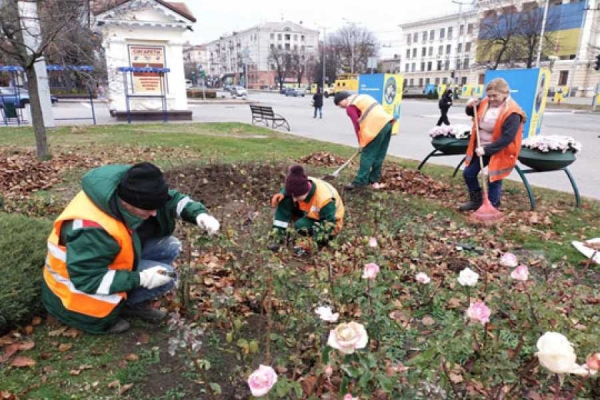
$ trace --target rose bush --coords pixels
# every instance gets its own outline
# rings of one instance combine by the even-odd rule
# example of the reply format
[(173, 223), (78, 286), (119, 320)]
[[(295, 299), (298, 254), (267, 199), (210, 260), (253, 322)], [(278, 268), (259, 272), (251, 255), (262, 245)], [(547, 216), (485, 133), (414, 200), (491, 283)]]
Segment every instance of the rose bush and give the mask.
[(331, 330), (329, 336), (327, 344), (331, 347), (339, 351), (344, 354), (351, 354), (355, 352), (355, 350), (365, 348), (368, 342), (368, 335), (363, 325), (355, 322), (348, 323), (339, 324), (334, 330)]
[(257, 397), (261, 397), (267, 394), (276, 383), (277, 383), (278, 377), (276, 373), (272, 367), (261, 364), (258, 369), (251, 374), (248, 379), (248, 385), (253, 396)]

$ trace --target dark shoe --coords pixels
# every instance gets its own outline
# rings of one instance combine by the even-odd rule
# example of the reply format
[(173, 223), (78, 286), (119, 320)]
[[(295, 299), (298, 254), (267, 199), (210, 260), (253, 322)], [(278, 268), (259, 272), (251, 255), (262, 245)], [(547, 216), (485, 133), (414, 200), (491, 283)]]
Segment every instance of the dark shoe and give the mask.
[(148, 322), (160, 322), (167, 316), (166, 312), (156, 309), (152, 308), (149, 302), (143, 302), (143, 303), (131, 305), (125, 305), (120, 315), (124, 317), (138, 318)]
[(344, 189), (349, 191), (363, 188), (365, 186), (357, 185), (354, 183), (349, 183), (351, 184), (346, 184), (344, 187)]
[(472, 211), (476, 210), (480, 208), (482, 204), (482, 192), (483, 191), (480, 190), (476, 191), (470, 191), (469, 194), (469, 201), (466, 202), (459, 206), (459, 211)]
[(130, 328), (130, 326), (129, 322), (123, 319), (119, 318), (115, 323), (107, 332), (109, 334), (117, 334), (122, 333), (126, 331)]
[(279, 251), (281, 244), (278, 242), (272, 242), (267, 245), (268, 250), (275, 252)]

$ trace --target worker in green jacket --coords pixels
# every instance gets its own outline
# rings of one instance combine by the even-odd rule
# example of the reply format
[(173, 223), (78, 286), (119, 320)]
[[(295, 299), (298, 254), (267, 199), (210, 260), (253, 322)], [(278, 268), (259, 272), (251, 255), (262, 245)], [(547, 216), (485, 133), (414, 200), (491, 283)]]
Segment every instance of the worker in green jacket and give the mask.
[(159, 168), (148, 162), (133, 165), (110, 165), (91, 170), (82, 178), (82, 189), (56, 220), (48, 240), (48, 252), (43, 274), (42, 300), (49, 314), (66, 324), (93, 333), (119, 333), (129, 329), (129, 322), (122, 317), (135, 317), (156, 323), (166, 316), (166, 312), (151, 308), (149, 302), (173, 288), (177, 278), (172, 264), (182, 249), (178, 239), (172, 236), (177, 218), (196, 224), (215, 235), (220, 226), (218, 221), (207, 213), (205, 206), (168, 187)]

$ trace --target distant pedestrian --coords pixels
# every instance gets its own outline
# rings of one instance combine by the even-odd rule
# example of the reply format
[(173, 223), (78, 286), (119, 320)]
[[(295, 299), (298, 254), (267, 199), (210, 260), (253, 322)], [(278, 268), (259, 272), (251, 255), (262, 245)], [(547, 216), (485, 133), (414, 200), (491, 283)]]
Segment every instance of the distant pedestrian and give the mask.
[(317, 87), (317, 91), (313, 96), (313, 102), (314, 114), (313, 118), (317, 118), (317, 110), (319, 114), (319, 118), (322, 118), (323, 97), (323, 95), (320, 87)]
[(439, 106), (441, 113), (441, 115), (437, 123), (437, 126), (441, 126), (443, 122), (446, 125), (451, 125), (447, 115), (449, 110), (452, 105), (453, 96), (453, 92), (451, 88), (448, 88), (441, 97), (439, 101)]
[(104, 99), (105, 97), (105, 88), (101, 85), (98, 82), (97, 86), (97, 90), (96, 88), (97, 94), (97, 98), (100, 99)]

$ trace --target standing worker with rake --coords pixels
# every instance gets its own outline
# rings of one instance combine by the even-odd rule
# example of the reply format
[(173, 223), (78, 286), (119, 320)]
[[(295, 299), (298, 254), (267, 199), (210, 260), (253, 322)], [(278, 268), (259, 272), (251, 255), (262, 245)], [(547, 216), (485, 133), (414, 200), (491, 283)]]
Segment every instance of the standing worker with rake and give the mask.
[(352, 95), (345, 91), (336, 93), (334, 100), (335, 105), (345, 109), (353, 124), (359, 143), (359, 149), (361, 153), (360, 168), (352, 183), (345, 185), (345, 190), (351, 190), (369, 185), (374, 189), (381, 189), (380, 181), (382, 166), (389, 146), (394, 118), (371, 96), (362, 94)]
[(484, 201), (482, 190), (479, 184), (477, 177), (483, 167), (488, 166), (488, 178), (484, 177), (483, 179), (489, 179), (489, 191), (488, 198), (491, 205), (497, 209), (500, 205), (502, 186), (502, 179), (508, 176), (516, 164), (518, 155), (521, 147), (523, 126), (526, 120), (526, 116), (519, 106), (510, 96), (510, 90), (507, 82), (501, 78), (496, 78), (489, 82), (486, 88), (487, 97), (479, 102), (478, 98), (467, 101), (466, 110), (467, 115), (474, 117), (473, 128), (466, 154), (465, 163), (466, 167), (462, 173), (469, 191), (469, 201), (459, 207), (459, 211), (467, 211), (478, 210)]

